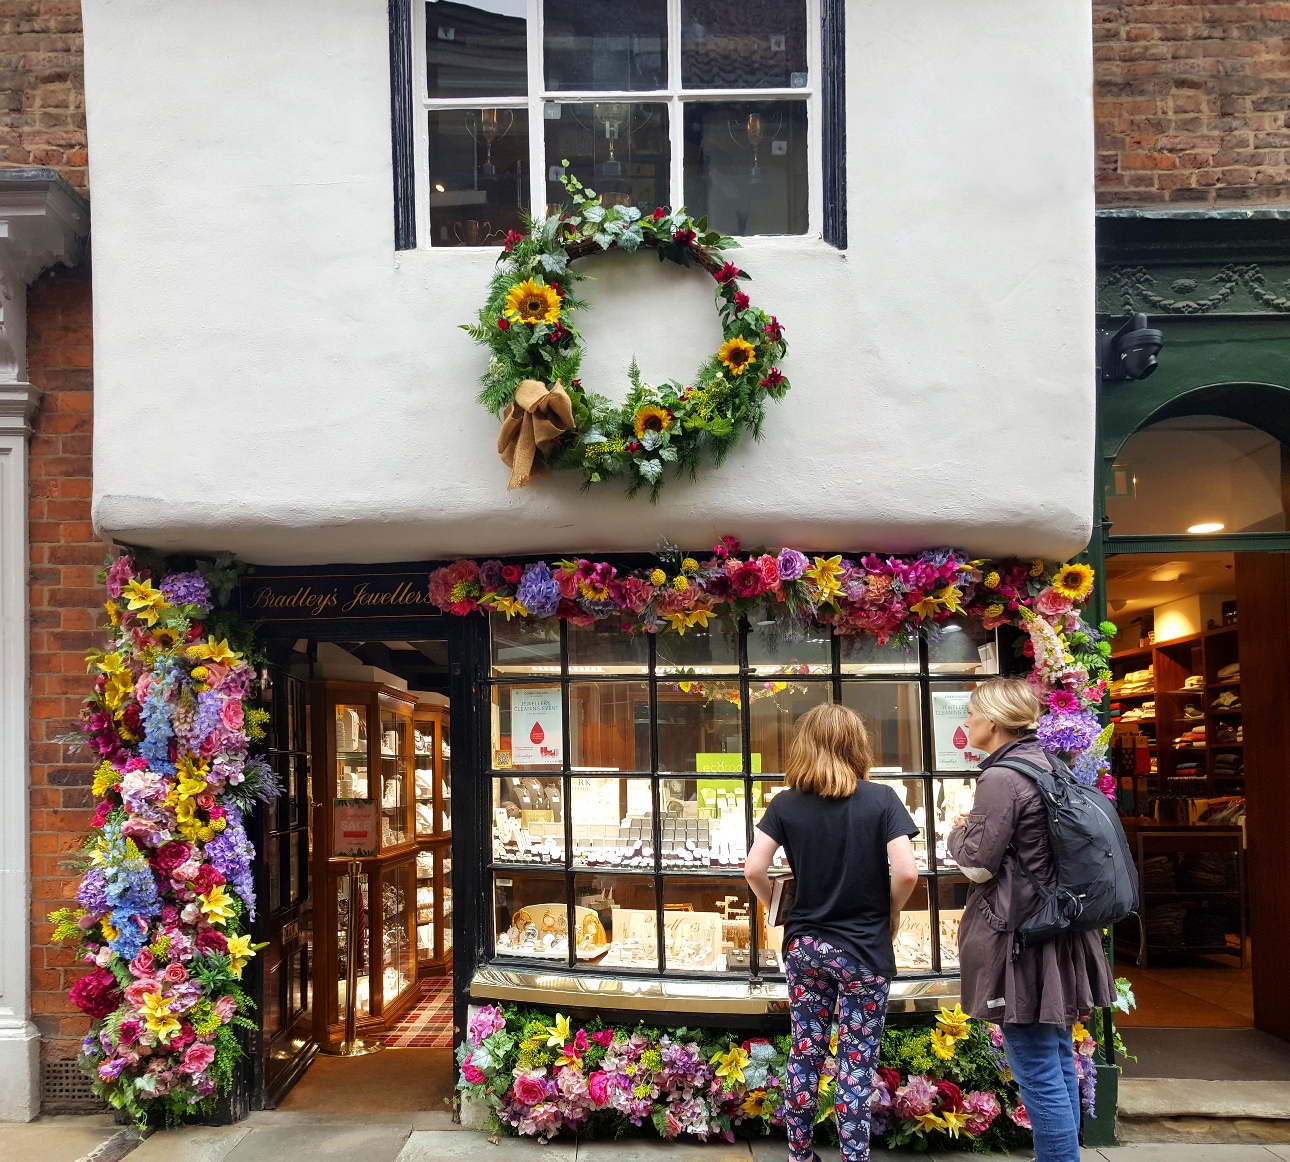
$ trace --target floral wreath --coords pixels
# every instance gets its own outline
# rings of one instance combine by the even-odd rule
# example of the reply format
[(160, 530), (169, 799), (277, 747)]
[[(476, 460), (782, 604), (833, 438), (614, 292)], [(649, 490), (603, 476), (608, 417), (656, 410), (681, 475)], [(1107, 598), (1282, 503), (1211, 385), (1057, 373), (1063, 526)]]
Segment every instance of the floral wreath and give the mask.
[[(560, 215), (530, 222), (528, 233), (510, 231), (477, 323), (462, 328), (492, 352), (477, 399), (504, 422), (497, 449), (512, 473), (509, 488), (524, 487), (531, 478), (557, 469), (582, 472), (587, 486), (615, 478), (627, 480), (629, 497), (647, 485), (657, 501), (667, 463), (694, 480), (706, 449), (719, 466), (747, 429), (759, 440), (765, 418), (765, 397), (781, 399), (791, 385), (776, 365), (788, 350), (779, 321), (752, 303), (738, 283), (751, 277), (723, 255), (740, 244), (708, 227), (707, 218), (692, 219), (683, 209), (670, 213), (660, 206), (646, 219), (635, 206), (602, 206), (596, 193), (569, 175), (561, 179), (572, 202)], [(572, 260), (615, 249), (632, 252), (646, 246), (681, 266), (699, 265), (716, 279), (716, 304), (724, 335), (721, 347), (702, 364), (691, 386), (669, 381), (655, 387), (644, 382), (634, 361), (630, 370), (631, 390), (622, 406), (584, 389), (578, 376), (582, 357), (581, 334), (571, 322), (573, 312), (588, 305), (570, 294), (574, 284), (587, 276), (571, 269)]]

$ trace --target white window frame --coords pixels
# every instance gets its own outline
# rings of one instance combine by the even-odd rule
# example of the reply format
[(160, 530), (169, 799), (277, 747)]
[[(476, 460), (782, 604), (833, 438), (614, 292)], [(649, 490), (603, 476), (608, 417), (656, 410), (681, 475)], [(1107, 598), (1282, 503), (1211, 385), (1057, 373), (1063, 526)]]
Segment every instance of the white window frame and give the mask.
[(665, 103), (669, 108), (670, 166), (668, 204), (673, 210), (682, 204), (684, 195), (684, 140), (683, 103), (698, 101), (754, 101), (784, 98), (803, 100), (807, 110), (808, 225), (805, 234), (757, 235), (753, 238), (821, 239), (823, 226), (823, 182), (821, 112), (821, 23), (820, 0), (806, 0), (808, 85), (803, 88), (718, 89), (681, 89), (681, 0), (666, 0), (668, 31), (668, 88), (664, 90), (546, 91), (543, 63), (543, 0), (527, 0), (528, 96), (469, 98), (431, 98), (428, 94), (425, 0), (411, 0), (411, 45), (414, 82), (417, 249), (493, 249), (492, 242), (485, 247), (435, 246), (431, 237), (429, 131), (427, 114), (432, 110), (508, 109), (528, 111), (531, 213), (539, 214), (546, 209), (548, 160), (545, 155), (544, 103), (585, 104), (611, 101)]

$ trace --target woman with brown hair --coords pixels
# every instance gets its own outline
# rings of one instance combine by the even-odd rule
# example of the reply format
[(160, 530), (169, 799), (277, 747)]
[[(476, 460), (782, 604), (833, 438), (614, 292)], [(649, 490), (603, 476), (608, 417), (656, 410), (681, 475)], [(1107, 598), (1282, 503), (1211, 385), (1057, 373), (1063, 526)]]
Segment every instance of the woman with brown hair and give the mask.
[(819, 1073), (828, 1051), (834, 1010), (840, 999), (836, 1117), (842, 1162), (866, 1162), (869, 1158), (869, 1101), (885, 1018), (889, 984), (896, 971), (892, 943), (902, 908), (919, 879), (910, 840), (919, 831), (893, 789), (868, 781), (872, 753), (861, 717), (839, 704), (812, 707), (799, 721), (786, 763), (785, 788), (769, 802), (745, 864), (745, 877), (763, 905), (769, 906), (772, 891), (768, 871), (776, 850), (782, 846), (794, 875), (796, 896), (786, 922), (783, 941), (792, 1027), (785, 1111), (792, 1162), (812, 1162)]

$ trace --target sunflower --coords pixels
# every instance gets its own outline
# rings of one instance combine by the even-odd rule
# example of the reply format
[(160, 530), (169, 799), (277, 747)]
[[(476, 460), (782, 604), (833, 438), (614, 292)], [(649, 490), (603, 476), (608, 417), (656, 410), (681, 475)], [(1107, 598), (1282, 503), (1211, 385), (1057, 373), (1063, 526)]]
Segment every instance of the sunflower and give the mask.
[(1075, 602), (1081, 602), (1087, 597), (1092, 588), (1094, 577), (1094, 570), (1087, 564), (1078, 563), (1065, 565), (1056, 571), (1052, 583), (1053, 590), (1060, 596)]
[(561, 314), (561, 300), (555, 289), (551, 286), (529, 279), (512, 287), (505, 300), (504, 312), (508, 319), (532, 325), (557, 322)]
[(672, 420), (672, 414), (668, 409), (652, 404), (645, 404), (640, 407), (635, 414), (633, 426), (636, 437), (641, 438), (647, 430), (660, 432), (666, 429)]
[(738, 335), (725, 341), (719, 350), (718, 355), (720, 361), (735, 375), (740, 375), (751, 365), (755, 358), (755, 348), (753, 344)]

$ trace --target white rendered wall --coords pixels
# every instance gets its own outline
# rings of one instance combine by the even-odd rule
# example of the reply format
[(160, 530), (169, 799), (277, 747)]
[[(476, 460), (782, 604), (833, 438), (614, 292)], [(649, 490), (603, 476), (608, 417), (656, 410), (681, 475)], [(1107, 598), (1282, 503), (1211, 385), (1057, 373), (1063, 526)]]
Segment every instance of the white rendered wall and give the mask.
[[(231, 549), (258, 563), (403, 560), (467, 553), (651, 549), (661, 533), (695, 547), (726, 531), (754, 543), (900, 551), (951, 543), (979, 553), (1065, 556), (1086, 544), (1092, 520), (1094, 279), (1090, 9), (1088, 0), (852, 0), (847, 4), (849, 253), (809, 239), (752, 241), (742, 256), (754, 298), (785, 323), (793, 391), (771, 409), (764, 443), (745, 445), (695, 486), (669, 480), (657, 507), (608, 485), (585, 495), (571, 473), (511, 493), (495, 448), (497, 423), (473, 402), (486, 354), (457, 329), (481, 303), (495, 251), (393, 252), (386, 0), (84, 0), (87, 97), (94, 206), (95, 521), (106, 536), (168, 549)], [(641, 257), (644, 278), (625, 278), (626, 259), (592, 260), (584, 383), (621, 398), (632, 352), (649, 380), (689, 376), (718, 340), (710, 279)]]

